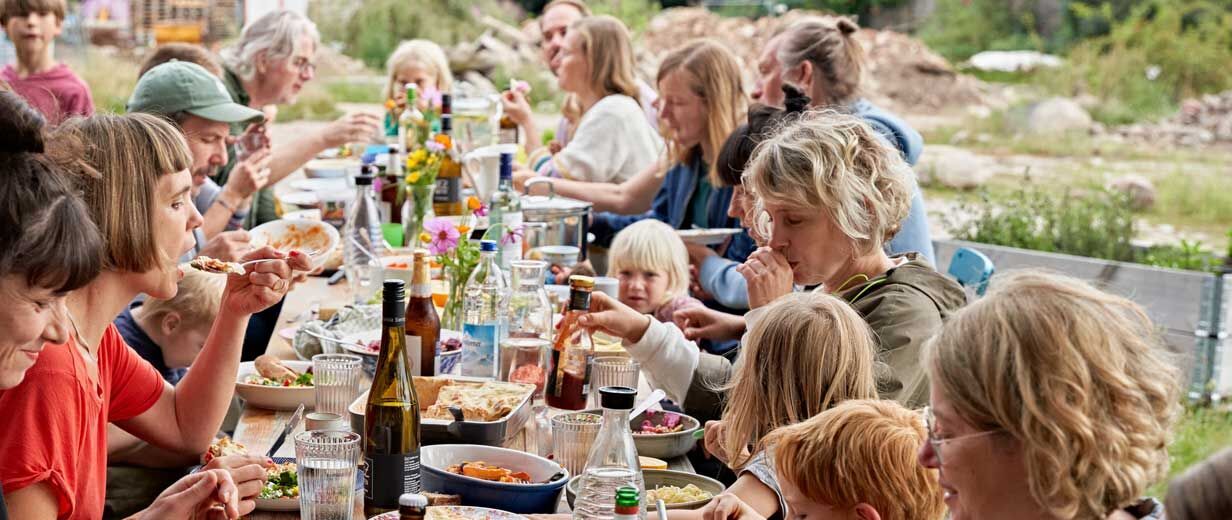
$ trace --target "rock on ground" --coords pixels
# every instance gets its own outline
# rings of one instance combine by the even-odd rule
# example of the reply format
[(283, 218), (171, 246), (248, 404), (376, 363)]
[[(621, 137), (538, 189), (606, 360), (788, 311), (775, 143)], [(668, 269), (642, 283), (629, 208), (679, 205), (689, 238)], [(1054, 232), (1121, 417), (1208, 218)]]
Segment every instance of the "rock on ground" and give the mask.
[(1073, 100), (1065, 98), (1050, 98), (1037, 103), (1030, 108), (1027, 115), (1025, 130), (1030, 133), (1039, 134), (1058, 134), (1076, 131), (1086, 132), (1090, 130), (1093, 120), (1085, 109)]

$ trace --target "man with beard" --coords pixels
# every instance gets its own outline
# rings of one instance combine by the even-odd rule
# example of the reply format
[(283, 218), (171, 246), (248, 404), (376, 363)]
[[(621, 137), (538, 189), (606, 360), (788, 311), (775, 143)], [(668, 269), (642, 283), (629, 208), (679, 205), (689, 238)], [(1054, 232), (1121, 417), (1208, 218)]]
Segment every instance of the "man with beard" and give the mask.
[(171, 61), (149, 69), (139, 80), (127, 107), (130, 112), (143, 112), (163, 116), (175, 123), (183, 132), (192, 155), (193, 201), (206, 222), (196, 230), (197, 248), (186, 256), (184, 260), (203, 255), (230, 261), (238, 259), (248, 248), (249, 236), (240, 226), (251, 204), (252, 195), (267, 184), (269, 173), (270, 152), (268, 148), (260, 149), (239, 161), (225, 186), (220, 186), (211, 178), (227, 163), (231, 124), (260, 122), (265, 116), (262, 112), (233, 102), (221, 80), (199, 64), (180, 61)]

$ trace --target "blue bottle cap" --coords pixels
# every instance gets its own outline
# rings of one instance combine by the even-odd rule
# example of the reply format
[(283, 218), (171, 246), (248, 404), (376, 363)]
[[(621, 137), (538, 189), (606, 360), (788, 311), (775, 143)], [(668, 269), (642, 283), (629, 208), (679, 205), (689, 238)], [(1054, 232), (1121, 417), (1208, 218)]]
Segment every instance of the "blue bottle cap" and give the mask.
[(480, 243), (480, 252), (496, 252), (498, 249), (496, 241), (490, 240), (481, 240)]
[(513, 153), (501, 153), (499, 157), (499, 179), (512, 179), (512, 173)]
[(361, 162), (366, 165), (372, 164), (375, 162), (376, 154), (372, 152), (367, 152), (361, 157)]

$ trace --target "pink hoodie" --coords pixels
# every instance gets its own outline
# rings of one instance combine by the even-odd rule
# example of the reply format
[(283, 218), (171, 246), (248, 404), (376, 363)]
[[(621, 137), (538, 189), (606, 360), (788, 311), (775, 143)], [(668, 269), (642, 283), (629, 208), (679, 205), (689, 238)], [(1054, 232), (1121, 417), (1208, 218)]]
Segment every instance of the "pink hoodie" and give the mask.
[(90, 116), (94, 111), (92, 96), (89, 87), (82, 79), (72, 72), (66, 64), (61, 63), (45, 73), (33, 74), (25, 78), (19, 78), (16, 69), (13, 65), (8, 65), (0, 73), (0, 78), (11, 86), (14, 92), (21, 96), (46, 117), (49, 124), (53, 126), (72, 116)]

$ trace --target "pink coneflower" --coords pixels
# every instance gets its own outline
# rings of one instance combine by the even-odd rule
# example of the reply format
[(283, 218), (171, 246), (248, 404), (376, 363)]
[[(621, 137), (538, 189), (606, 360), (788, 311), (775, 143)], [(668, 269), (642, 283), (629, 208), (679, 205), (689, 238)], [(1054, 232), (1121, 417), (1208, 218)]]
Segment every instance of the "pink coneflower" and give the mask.
[(432, 219), (424, 225), (424, 232), (431, 237), (429, 248), (430, 252), (435, 255), (440, 255), (448, 253), (457, 247), (459, 239), (461, 235), (457, 229), (450, 221), (443, 219)]
[(500, 245), (511, 245), (524, 236), (524, 230), (522, 225), (517, 225), (503, 231), (500, 241)]

